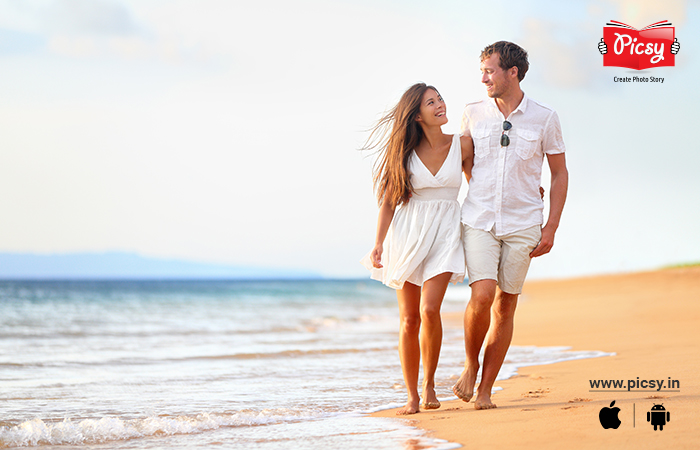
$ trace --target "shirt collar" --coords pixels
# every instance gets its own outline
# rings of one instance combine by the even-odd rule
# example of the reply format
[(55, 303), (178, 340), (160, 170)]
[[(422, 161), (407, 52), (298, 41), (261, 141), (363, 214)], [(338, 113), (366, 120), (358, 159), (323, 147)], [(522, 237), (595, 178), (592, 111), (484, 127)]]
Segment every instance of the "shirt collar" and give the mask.
[(529, 101), (529, 99), (525, 93), (520, 103), (513, 112), (515, 112), (519, 110), (524, 114), (526, 112)]
[[(513, 114), (518, 111), (520, 111), (524, 114), (526, 112), (529, 101), (529, 100), (528, 96), (524, 93), (523, 98), (520, 103), (513, 111), (511, 114)], [(498, 106), (495, 98), (489, 98), (490, 102), (493, 108), (497, 109), (498, 111)]]

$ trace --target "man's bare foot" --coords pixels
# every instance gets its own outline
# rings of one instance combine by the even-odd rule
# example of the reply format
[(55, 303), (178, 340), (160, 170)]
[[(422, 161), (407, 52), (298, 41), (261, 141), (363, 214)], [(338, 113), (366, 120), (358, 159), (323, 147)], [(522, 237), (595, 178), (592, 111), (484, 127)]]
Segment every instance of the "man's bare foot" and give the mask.
[(497, 408), (497, 405), (491, 402), (490, 395), (485, 395), (478, 392), (474, 407), (477, 410), (492, 409)]
[(408, 415), (415, 414), (419, 412), (418, 400), (413, 401), (409, 400), (405, 406), (396, 411), (396, 415)]
[(478, 363), (477, 365), (464, 370), (460, 377), (452, 389), (454, 394), (463, 401), (468, 402), (470, 401), (473, 395), (476, 378), (479, 368)]

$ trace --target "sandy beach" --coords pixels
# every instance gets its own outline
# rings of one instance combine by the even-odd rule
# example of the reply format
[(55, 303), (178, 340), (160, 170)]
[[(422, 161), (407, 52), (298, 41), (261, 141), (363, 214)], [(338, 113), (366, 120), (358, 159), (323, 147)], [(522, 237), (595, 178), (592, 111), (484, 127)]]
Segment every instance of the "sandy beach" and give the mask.
[[(516, 377), (496, 383), (501, 389), (492, 398), (498, 409), (479, 411), (459, 400), (444, 402), (439, 410), (422, 412), (409, 418), (413, 425), (429, 431), (431, 436), (462, 444), (463, 448), (532, 448), (545, 449), (582, 448), (687, 449), (700, 447), (700, 390), (698, 373), (700, 369), (700, 266), (639, 273), (550, 281), (535, 281), (526, 283), (517, 311), (513, 345), (568, 346), (573, 350), (597, 350), (616, 354), (611, 356), (520, 368)], [(603, 429), (599, 420), (599, 411), (614, 401), (619, 409), (620, 428)], [(656, 404), (662, 404), (671, 417), (662, 430), (656, 430), (647, 419), (647, 412)], [(620, 380), (624, 387), (592, 388), (591, 382), (597, 380)], [(461, 327), (461, 315), (444, 315), (445, 327)], [(394, 409), (373, 414), (382, 417), (396, 417)], [(651, 380), (664, 380), (664, 387), (658, 391), (658, 381), (650, 388)]]

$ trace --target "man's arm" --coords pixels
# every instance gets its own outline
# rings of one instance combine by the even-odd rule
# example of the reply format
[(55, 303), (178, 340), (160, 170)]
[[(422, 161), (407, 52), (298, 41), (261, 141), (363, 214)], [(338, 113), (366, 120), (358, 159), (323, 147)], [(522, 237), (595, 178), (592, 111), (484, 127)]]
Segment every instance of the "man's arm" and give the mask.
[(548, 253), (553, 246), (555, 234), (559, 225), (568, 190), (568, 171), (566, 167), (565, 156), (564, 152), (557, 154), (547, 155), (547, 159), (551, 174), (550, 206), (548, 220), (542, 230), (542, 239), (536, 248), (531, 252), (530, 256), (534, 258)]

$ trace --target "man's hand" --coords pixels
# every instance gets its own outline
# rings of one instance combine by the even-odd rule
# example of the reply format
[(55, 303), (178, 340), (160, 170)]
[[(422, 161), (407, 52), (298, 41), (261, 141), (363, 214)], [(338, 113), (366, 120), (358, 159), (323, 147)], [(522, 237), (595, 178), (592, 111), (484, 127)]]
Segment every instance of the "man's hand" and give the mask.
[(530, 254), (530, 257), (533, 258), (541, 256), (549, 253), (553, 246), (554, 241), (554, 237), (555, 231), (545, 226), (542, 230), (542, 236), (540, 242), (533, 250)]
[(607, 53), (607, 46), (605, 43), (603, 38), (602, 37), (600, 41), (598, 44), (598, 48), (601, 54), (604, 55)]

